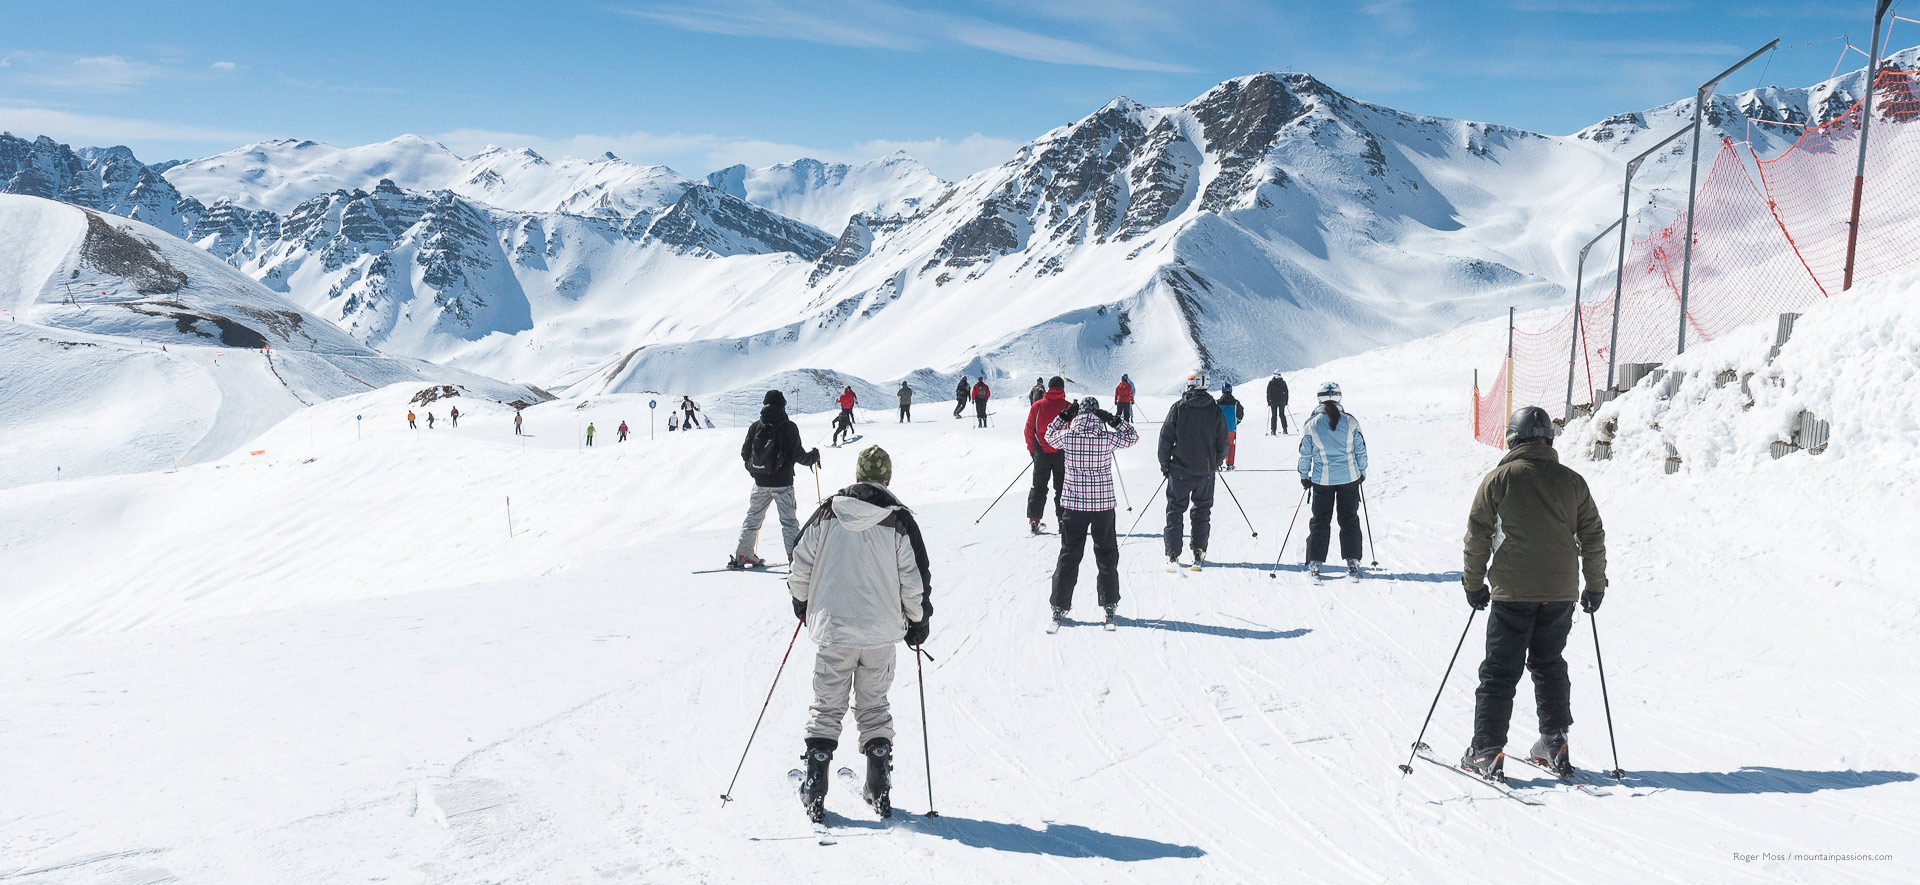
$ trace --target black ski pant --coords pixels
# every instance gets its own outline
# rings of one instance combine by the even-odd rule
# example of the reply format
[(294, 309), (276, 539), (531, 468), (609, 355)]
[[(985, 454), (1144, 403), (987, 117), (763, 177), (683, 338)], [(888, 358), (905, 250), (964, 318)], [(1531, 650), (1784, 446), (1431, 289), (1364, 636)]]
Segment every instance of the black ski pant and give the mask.
[(976, 415), (979, 427), (984, 428), (988, 426), (987, 413), (987, 407), (988, 401), (984, 398), (974, 400)]
[(1307, 561), (1312, 562), (1325, 562), (1329, 551), (1331, 522), (1337, 509), (1340, 528), (1341, 560), (1356, 560), (1361, 558), (1363, 536), (1358, 512), (1359, 504), (1359, 483), (1354, 482), (1338, 485), (1313, 485), (1311, 511), (1307, 544)]
[(1125, 402), (1117, 402), (1115, 405), (1115, 413), (1116, 417), (1123, 421), (1131, 423), (1133, 419), (1133, 404), (1130, 400)]
[(848, 426), (852, 426), (855, 422), (854, 417), (853, 410), (847, 407), (843, 407), (839, 415), (844, 418)]
[(1270, 405), (1270, 433), (1279, 432), (1290, 432), (1287, 425), (1286, 404)]
[(1039, 451), (1031, 453), (1032, 463), (1032, 483), (1027, 500), (1026, 516), (1030, 520), (1039, 520), (1044, 514), (1049, 480), (1053, 485), (1054, 507), (1058, 522), (1064, 524), (1062, 501), (1065, 471), (1065, 451), (1048, 452)]
[(953, 413), (953, 417), (958, 418), (962, 415), (968, 402), (968, 398), (963, 395), (956, 398), (956, 407)]
[(1120, 598), (1118, 572), (1119, 550), (1116, 533), (1116, 518), (1114, 508), (1097, 511), (1066, 510), (1062, 512), (1060, 527), (1061, 545), (1052, 586), (1051, 606), (1058, 609), (1070, 611), (1088, 533), (1092, 534), (1097, 575), (1096, 583), (1098, 603), (1103, 607), (1117, 604)]
[(911, 408), (910, 404), (902, 404), (899, 408), (899, 423), (907, 423), (911, 422), (910, 410)]
[(1539, 728), (1542, 733), (1564, 731), (1573, 723), (1570, 707), (1570, 681), (1563, 653), (1573, 621), (1575, 602), (1495, 602), (1490, 605), (1486, 638), (1486, 656), (1479, 670), (1480, 681), (1476, 696), (1472, 750), (1499, 749), (1506, 745), (1516, 689), (1523, 667), (1531, 673), (1535, 691)]
[(696, 424), (695, 414), (691, 411), (685, 411), (681, 426), (683, 431), (689, 431), (695, 428)]
[(1167, 477), (1166, 521), (1163, 538), (1167, 557), (1177, 557), (1181, 551), (1183, 517), (1190, 503), (1192, 509), (1190, 542), (1192, 550), (1207, 550), (1210, 533), (1210, 516), (1215, 493), (1215, 475), (1211, 473), (1195, 476), (1176, 470)]

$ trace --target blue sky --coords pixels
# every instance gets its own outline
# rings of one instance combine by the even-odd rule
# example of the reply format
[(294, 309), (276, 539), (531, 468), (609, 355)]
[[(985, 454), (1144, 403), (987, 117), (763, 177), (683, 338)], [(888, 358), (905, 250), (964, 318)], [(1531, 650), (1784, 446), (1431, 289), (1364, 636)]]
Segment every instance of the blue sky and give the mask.
[[(489, 142), (588, 157), (606, 150), (696, 176), (736, 161), (759, 165), (803, 156), (852, 161), (903, 148), (951, 179), (1001, 161), (1015, 145), (1090, 112), (1117, 94), (1151, 104), (1182, 104), (1223, 79), (1264, 70), (1304, 70), (1355, 97), (1415, 112), (1495, 122), (1564, 135), (1608, 115), (1684, 98), (1701, 81), (1775, 36), (1793, 44), (1847, 35), (1866, 47), (1872, 0), (1743, 3), (1648, 0), (1361, 0), (1355, 3), (1150, 0), (740, 0), (677, 2), (158, 3), (134, 2), (12, 4), (0, 17), (0, 129), (81, 144), (127, 143), (146, 161), (204, 155), (265, 138), (299, 137), (352, 146), (416, 132), (467, 153)], [(1805, 85), (1827, 77), (1844, 45), (1830, 40), (1774, 53), (1726, 82), (1727, 92), (1762, 84)], [(1920, 44), (1920, 25), (1895, 22), (1891, 46)], [(1854, 52), (1843, 68), (1864, 65)]]

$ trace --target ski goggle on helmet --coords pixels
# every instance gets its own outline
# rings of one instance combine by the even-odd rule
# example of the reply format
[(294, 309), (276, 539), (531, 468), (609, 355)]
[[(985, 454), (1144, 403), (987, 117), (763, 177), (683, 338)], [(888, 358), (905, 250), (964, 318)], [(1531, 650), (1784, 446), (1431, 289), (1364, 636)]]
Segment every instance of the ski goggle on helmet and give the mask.
[(1317, 398), (1319, 402), (1340, 402), (1342, 397), (1341, 390), (1338, 384), (1330, 382), (1320, 386), (1317, 393)]

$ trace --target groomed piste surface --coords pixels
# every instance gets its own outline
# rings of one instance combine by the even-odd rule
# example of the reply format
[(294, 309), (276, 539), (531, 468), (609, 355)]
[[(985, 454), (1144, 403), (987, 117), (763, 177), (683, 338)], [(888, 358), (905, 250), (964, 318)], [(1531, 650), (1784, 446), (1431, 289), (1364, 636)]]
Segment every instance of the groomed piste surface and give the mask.
[[(1058, 539), (1026, 535), (1023, 481), (981, 522), (975, 518), (1024, 465), (1015, 399), (1000, 400), (988, 431), (928, 401), (912, 425), (895, 424), (891, 409), (863, 412), (859, 443), (827, 452), (822, 489), (848, 484), (856, 450), (877, 443), (893, 452), (897, 493), (919, 512), (932, 553), (936, 612), (925, 675), (935, 818), (930, 817), (914, 668), (905, 665), (892, 693), (900, 740), (894, 820), (884, 825), (838, 783), (827, 801), (839, 844), (817, 846), (783, 775), (798, 764), (812, 644), (799, 639), (728, 808), (719, 802), (794, 626), (781, 576), (723, 571), (748, 494), (736, 427), (648, 437), (645, 397), (540, 404), (515, 438), (506, 407), (475, 402), (456, 429), (405, 430), (402, 384), (302, 409), (232, 457), (179, 469), (0, 490), (0, 882), (927, 881), (1891, 881), (1915, 876), (1920, 771), (1910, 550), (1917, 509), (1899, 466), (1862, 449), (1665, 475), (1652, 459), (1574, 464), (1589, 475), (1608, 529), (1613, 588), (1597, 618), (1625, 781), (1586, 796), (1515, 763), (1510, 773), (1533, 808), (1429, 765), (1398, 772), (1469, 614), (1458, 581), (1468, 496), (1500, 454), (1470, 441), (1460, 355), (1494, 351), (1505, 326), (1481, 325), (1290, 375), (1296, 392), (1336, 379), (1370, 441), (1369, 513), (1380, 565), (1359, 582), (1310, 582), (1299, 569), (1305, 513), (1277, 573), (1271, 569), (1297, 499), (1294, 436), (1267, 438), (1256, 381), (1231, 486), (1259, 538), (1221, 489), (1209, 570), (1165, 572), (1151, 447), (1166, 400), (1144, 404), (1143, 445), (1124, 454), (1123, 528), (1121, 629), (1098, 630), (1089, 561), (1073, 626), (1046, 636), (1046, 591)], [(1575, 763), (1594, 771), (1612, 766), (1589, 617), (1572, 634)], [(1467, 738), (1482, 619), (1477, 619), (1426, 738), (1441, 758), (1457, 759)], [(1532, 742), (1530, 685), (1523, 680), (1510, 750)], [(1767, 860), (1765, 853), (1891, 855), (1885, 860)], [(826, 415), (800, 418), (809, 445), (827, 441)], [(614, 442), (620, 419), (640, 429), (632, 442)], [(590, 419), (600, 432), (591, 450), (577, 436)]]

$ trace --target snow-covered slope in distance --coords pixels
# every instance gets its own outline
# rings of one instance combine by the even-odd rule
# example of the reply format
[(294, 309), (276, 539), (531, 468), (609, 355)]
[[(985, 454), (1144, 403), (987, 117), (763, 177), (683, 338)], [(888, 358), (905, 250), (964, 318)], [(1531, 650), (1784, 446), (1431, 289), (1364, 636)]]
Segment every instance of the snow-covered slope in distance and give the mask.
[(912, 215), (939, 198), (949, 185), (902, 151), (856, 165), (805, 159), (754, 169), (739, 164), (707, 175), (707, 182), (717, 189), (828, 231), (841, 231), (855, 214), (883, 217)]
[(0, 194), (0, 369), (0, 487), (102, 473), (138, 472), (226, 455), (302, 406), (398, 382), (458, 385), (469, 397), (538, 402), (545, 396), (534, 388), (505, 384), (467, 372), (375, 353), (318, 316), (301, 310), (200, 249), (138, 222), (35, 197)]

